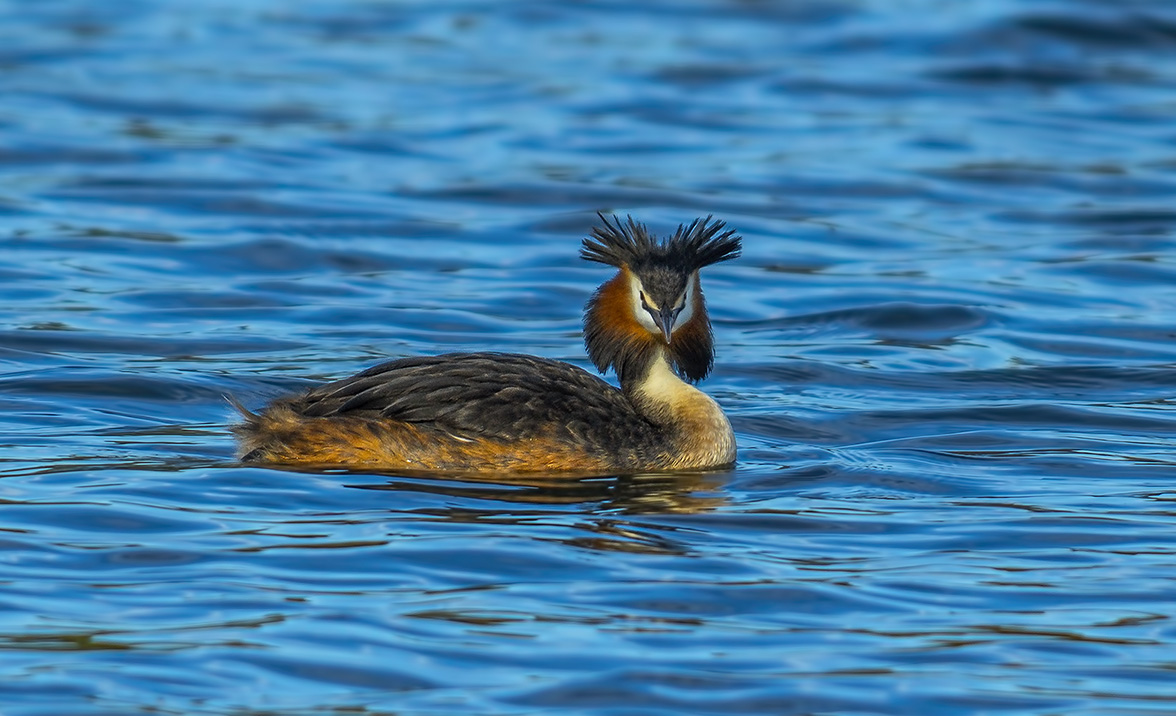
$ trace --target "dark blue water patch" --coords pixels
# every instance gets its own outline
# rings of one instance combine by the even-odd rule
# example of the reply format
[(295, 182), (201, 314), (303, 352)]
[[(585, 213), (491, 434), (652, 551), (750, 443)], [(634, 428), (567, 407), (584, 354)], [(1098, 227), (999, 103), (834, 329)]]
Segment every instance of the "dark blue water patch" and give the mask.
[(170, 405), (207, 401), (223, 394), (224, 384), (207, 376), (189, 376), (185, 378), (173, 375), (148, 376), (141, 370), (128, 374), (112, 374), (76, 366), (71, 368), (57, 368), (37, 371), (31, 375), (12, 377), (0, 380), (0, 392), (15, 396), (55, 395), (60, 400), (79, 400), (113, 409), (119, 397), (134, 402), (145, 401), (166, 403)]
[(1157, 3), (1151, 3), (1150, 12), (1072, 14), (1068, 13), (1028, 14), (1016, 18), (1008, 26), (1023, 30), (1039, 37), (1085, 46), (1129, 49), (1168, 50), (1176, 52), (1176, 18), (1165, 17), (1163, 13), (1154, 12), (1164, 7)]
[(557, 687), (550, 687), (510, 698), (509, 702), (525, 707), (546, 709), (585, 708), (606, 712), (621, 709), (654, 716), (677, 713), (726, 714), (758, 713), (799, 714), (826, 711), (869, 712), (871, 704), (845, 696), (803, 695), (783, 696), (770, 686), (772, 679), (742, 676), (714, 675), (701, 679), (685, 679), (669, 674), (652, 674), (644, 670), (622, 670), (582, 679)]
[(1114, 258), (1123, 261), (1150, 261), (1165, 263), (1165, 254), (1171, 246), (1171, 241), (1165, 238), (1149, 236), (1123, 237), (1096, 235), (1087, 235), (1059, 245), (1059, 249), (1068, 252), (1070, 258), (1064, 263), (1077, 264), (1082, 263), (1082, 257), (1097, 260)]
[[(948, 180), (955, 184), (961, 182), (991, 187), (1003, 194), (1011, 187), (1020, 186), (1035, 194), (1045, 188), (1068, 192), (1076, 196), (1095, 196), (1108, 200), (1120, 198), (1131, 202), (1147, 198), (1159, 199), (1170, 194), (1175, 184), (1156, 173), (1128, 172), (1123, 166), (1111, 163), (1086, 166), (1074, 166), (1064, 163), (1027, 164), (1022, 162), (1009, 161), (983, 165), (964, 165), (927, 169), (923, 174)], [(1010, 218), (1021, 218), (1020, 214), (1006, 215), (999, 216)]]
[(135, 164), (163, 159), (165, 155), (163, 151), (138, 148), (135, 151), (96, 146), (80, 146), (68, 144), (56, 144), (34, 145), (21, 144), (7, 147), (0, 151), (0, 166), (11, 165), (18, 168), (26, 168), (52, 166), (68, 167), (74, 169), (91, 165), (126, 164)]
[[(80, 193), (99, 192), (125, 192), (129, 198), (139, 192), (157, 193), (162, 196), (171, 193), (195, 195), (252, 193), (269, 190), (280, 191), (284, 190), (295, 191), (302, 187), (271, 177), (267, 180), (238, 178), (230, 180), (219, 179), (215, 180), (197, 176), (173, 177), (142, 177), (130, 175), (117, 176), (80, 176), (59, 185)], [(97, 229), (97, 234), (81, 231), (82, 235), (134, 238), (137, 233), (116, 229)], [(169, 152), (161, 152), (161, 157), (174, 155)]]
[(1167, 365), (1130, 367), (1111, 365), (1028, 366), (992, 371), (961, 371), (906, 373), (857, 370), (848, 367), (807, 362), (732, 365), (723, 369), (733, 378), (748, 376), (759, 382), (794, 387), (799, 390), (823, 386), (837, 386), (842, 390), (854, 390), (863, 395), (877, 390), (879, 394), (904, 394), (912, 400), (917, 392), (928, 403), (975, 401), (1031, 401), (1041, 403), (1076, 401), (1114, 402), (1169, 397), (1176, 389), (1176, 371)]
[(654, 84), (668, 83), (682, 86), (684, 88), (708, 87), (715, 85), (726, 85), (765, 76), (766, 68), (752, 66), (742, 63), (733, 63), (717, 61), (712, 63), (663, 67), (650, 78)]
[[(462, 227), (441, 221), (348, 219), (324, 220), (314, 219), (275, 223), (271, 222), (255, 225), (244, 223), (242, 229), (260, 234), (276, 235), (288, 239), (308, 239), (313, 240), (357, 238), (362, 239), (382, 239), (388, 243), (403, 244), (414, 242), (425, 244), (439, 243), (452, 240)], [(445, 265), (437, 263), (426, 263), (423, 257), (412, 257), (401, 254), (399, 266), (444, 271)]]
[(259, 654), (253, 655), (245, 653), (234, 660), (271, 672), (279, 677), (298, 681), (307, 680), (322, 682), (339, 687), (373, 689), (383, 692), (392, 692), (428, 688), (434, 685), (423, 678), (395, 670), (392, 666), (374, 667), (359, 658), (354, 664), (340, 664), (335, 657), (329, 660), (293, 659), (276, 657)]
[(1122, 340), (1112, 340), (1104, 342), (1080, 337), (1057, 339), (1027, 335), (1008, 337), (1009, 342), (1017, 347), (1033, 360), (1040, 360), (1050, 356), (1082, 356), (1088, 360), (1109, 363), (1150, 363), (1158, 361), (1171, 361), (1174, 356), (1171, 344), (1146, 344)]
[(301, 344), (292, 341), (257, 338), (235, 339), (225, 337), (187, 341), (179, 339), (165, 341), (125, 335), (103, 335), (56, 324), (46, 326), (32, 326), (0, 334), (4, 348), (0, 349), (0, 355), (9, 352), (19, 355), (21, 363), (27, 360), (27, 355), (55, 356), (55, 362), (78, 364), (71, 356), (99, 354), (133, 356), (137, 359), (148, 357), (181, 357), (190, 356), (266, 352), (281, 353), (300, 348)]
[(175, 192), (146, 185), (142, 187), (111, 186), (103, 182), (96, 182), (86, 186), (64, 186), (41, 195), (42, 200), (80, 202), (103, 204), (112, 203), (181, 211), (198, 215), (207, 214), (245, 218), (269, 217), (286, 219), (331, 219), (378, 218), (380, 214), (360, 212), (354, 209), (343, 210), (323, 203), (319, 206), (308, 206), (308, 202), (278, 199), (257, 194), (243, 195), (234, 192), (187, 190)]
[(1052, 59), (1078, 59), (1085, 53), (1098, 53), (1092, 56), (1101, 59), (1111, 56), (1120, 58), (1145, 57), (1144, 53), (1163, 53), (1176, 49), (1176, 26), (1169, 7), (1161, 3), (1147, 2), (1139, 9), (1118, 8), (1111, 10), (1089, 3), (1080, 11), (1044, 11), (1036, 10), (993, 13), (986, 19), (978, 12), (979, 22), (963, 32), (942, 32), (946, 27), (908, 29), (889, 38), (889, 46), (931, 58), (973, 56), (1004, 56), (1011, 63), (1032, 72), (1035, 64)]
[(1008, 211), (996, 217), (1008, 221), (1027, 224), (1046, 223), (1056, 225), (1074, 225), (1101, 231), (1113, 235), (1168, 235), (1176, 223), (1176, 212), (1164, 206), (1151, 206), (1144, 205), (1135, 207), (1082, 208), (1043, 213), (1039, 211)]
[(47, 529), (61, 530), (64, 535), (78, 534), (141, 532), (146, 535), (166, 534), (189, 531), (195, 528), (194, 523), (141, 511), (117, 510), (109, 507), (101, 510), (94, 509), (97, 503), (86, 507), (73, 507), (67, 504), (55, 504), (52, 510), (22, 510), (9, 502), (6, 511), (6, 523), (28, 527), (37, 526)]
[[(921, 345), (939, 343), (961, 334), (977, 332), (992, 320), (981, 309), (969, 306), (939, 306), (897, 302), (888, 304), (876, 304), (862, 308), (811, 314), (778, 320), (771, 322), (784, 325), (833, 323), (841, 330), (866, 332), (873, 338), (887, 341), (902, 340)], [(770, 330), (769, 326), (757, 327), (748, 331)]]
[[(912, 425), (936, 424), (936, 434), (949, 434), (988, 429), (998, 426), (1003, 429), (1025, 431), (1044, 430), (1063, 425), (1097, 434), (1116, 435), (1119, 430), (1156, 437), (1169, 435), (1172, 431), (1169, 420), (1163, 414), (1152, 417), (1131, 415), (1128, 411), (1099, 411), (1078, 407), (1026, 403), (1006, 406), (980, 406), (963, 404), (953, 408), (931, 409), (894, 409), (882, 411), (861, 411), (850, 417), (842, 417), (836, 421), (838, 442), (851, 444), (898, 438), (909, 434)], [(1038, 439), (1049, 439), (1047, 434)]]
[(716, 197), (705, 191), (695, 194), (661, 190), (657, 187), (551, 182), (543, 184), (511, 186), (507, 185), (485, 186), (478, 184), (459, 186), (443, 190), (415, 190), (410, 187), (401, 188), (398, 193), (423, 201), (428, 200), (441, 203), (485, 203), (497, 206), (530, 206), (537, 201), (549, 205), (569, 208), (589, 206), (599, 208), (605, 212), (622, 211), (625, 206), (652, 205), (676, 209), (692, 218), (701, 207), (706, 207), (708, 213), (731, 215), (745, 213), (751, 213), (779, 218), (800, 218), (808, 212), (785, 205), (767, 205), (761, 202), (738, 200), (725, 196)]
[(980, 85), (1025, 85), (1037, 89), (1104, 82), (1118, 86), (1135, 83), (1162, 83), (1163, 79), (1145, 70), (1110, 66), (1097, 67), (1060, 65), (1052, 67), (1026, 67), (1018, 63), (1010, 65), (991, 64), (987, 65), (972, 65), (934, 71), (930, 76), (939, 80)]
[(9, 48), (0, 54), (0, 66), (11, 68), (19, 68), (30, 65), (46, 65), (58, 63), (83, 62), (92, 59), (96, 53), (79, 48)]
[(169, 100), (156, 97), (139, 100), (122, 97), (113, 97), (107, 94), (57, 93), (50, 96), (56, 101), (68, 103), (85, 112), (106, 113), (122, 116), (148, 116), (162, 119), (205, 120), (226, 118), (269, 126), (281, 126), (285, 124), (319, 123), (327, 121), (328, 117), (319, 113), (315, 108), (293, 105), (273, 105), (265, 107), (234, 110), (231, 106), (213, 106), (197, 101), (189, 102), (173, 99)]

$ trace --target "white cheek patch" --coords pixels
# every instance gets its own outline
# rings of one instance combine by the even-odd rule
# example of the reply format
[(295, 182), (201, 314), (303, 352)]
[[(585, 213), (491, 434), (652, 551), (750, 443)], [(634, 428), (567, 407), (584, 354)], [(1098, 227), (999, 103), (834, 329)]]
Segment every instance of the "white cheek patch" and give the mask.
[(673, 333), (690, 321), (694, 314), (694, 308), (696, 276), (692, 275), (687, 284), (684, 301), (684, 306), (678, 316), (672, 329)]
[(630, 288), (630, 295), (631, 309), (639, 324), (646, 328), (649, 332), (660, 336), (662, 332), (649, 313), (642, 305), (640, 296), (643, 288), (639, 281), (635, 275), (630, 274), (629, 278)]

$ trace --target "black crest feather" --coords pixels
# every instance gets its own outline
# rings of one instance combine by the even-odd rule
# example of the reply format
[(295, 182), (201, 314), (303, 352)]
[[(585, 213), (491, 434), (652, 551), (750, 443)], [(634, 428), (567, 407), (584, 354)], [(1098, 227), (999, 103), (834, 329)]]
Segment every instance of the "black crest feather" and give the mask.
[(583, 240), (581, 254), (583, 259), (639, 271), (653, 263), (692, 272), (714, 263), (737, 258), (741, 250), (741, 238), (722, 221), (712, 221), (713, 216), (709, 215), (704, 219), (696, 219), (688, 225), (680, 225), (674, 235), (660, 240), (651, 235), (645, 225), (637, 222), (629, 215), (624, 223), (614, 214), (611, 219), (598, 212), (603, 225), (592, 228), (592, 236)]

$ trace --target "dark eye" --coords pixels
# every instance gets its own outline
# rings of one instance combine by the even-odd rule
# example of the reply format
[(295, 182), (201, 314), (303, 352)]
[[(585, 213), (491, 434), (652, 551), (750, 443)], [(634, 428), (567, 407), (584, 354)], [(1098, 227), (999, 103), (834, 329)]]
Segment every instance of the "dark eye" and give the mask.
[(645, 293), (643, 291), (639, 291), (642, 307), (647, 310), (650, 310), (651, 308), (647, 300)]

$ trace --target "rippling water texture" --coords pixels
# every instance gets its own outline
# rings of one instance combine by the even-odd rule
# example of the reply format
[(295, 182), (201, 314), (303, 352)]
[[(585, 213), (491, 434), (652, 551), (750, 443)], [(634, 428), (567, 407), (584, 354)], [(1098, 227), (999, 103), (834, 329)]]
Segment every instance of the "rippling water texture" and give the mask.
[[(1168, 0), (1035, 2), (950, 0), (393, 2), (376, 0), (22, 1), (0, 2), (0, 707), (4, 716), (427, 714), (1171, 714), (1176, 707), (1176, 261), (1176, 8)], [(709, 269), (707, 284), (720, 352), (707, 388), (730, 413), (741, 444), (738, 467), (719, 474), (484, 482), (346, 472), (311, 474), (237, 465), (225, 393), (253, 405), (391, 357), (492, 347), (585, 363), (578, 329), (583, 300), (608, 273), (575, 257), (596, 210), (632, 213), (660, 231), (711, 212), (745, 235), (745, 258)]]

